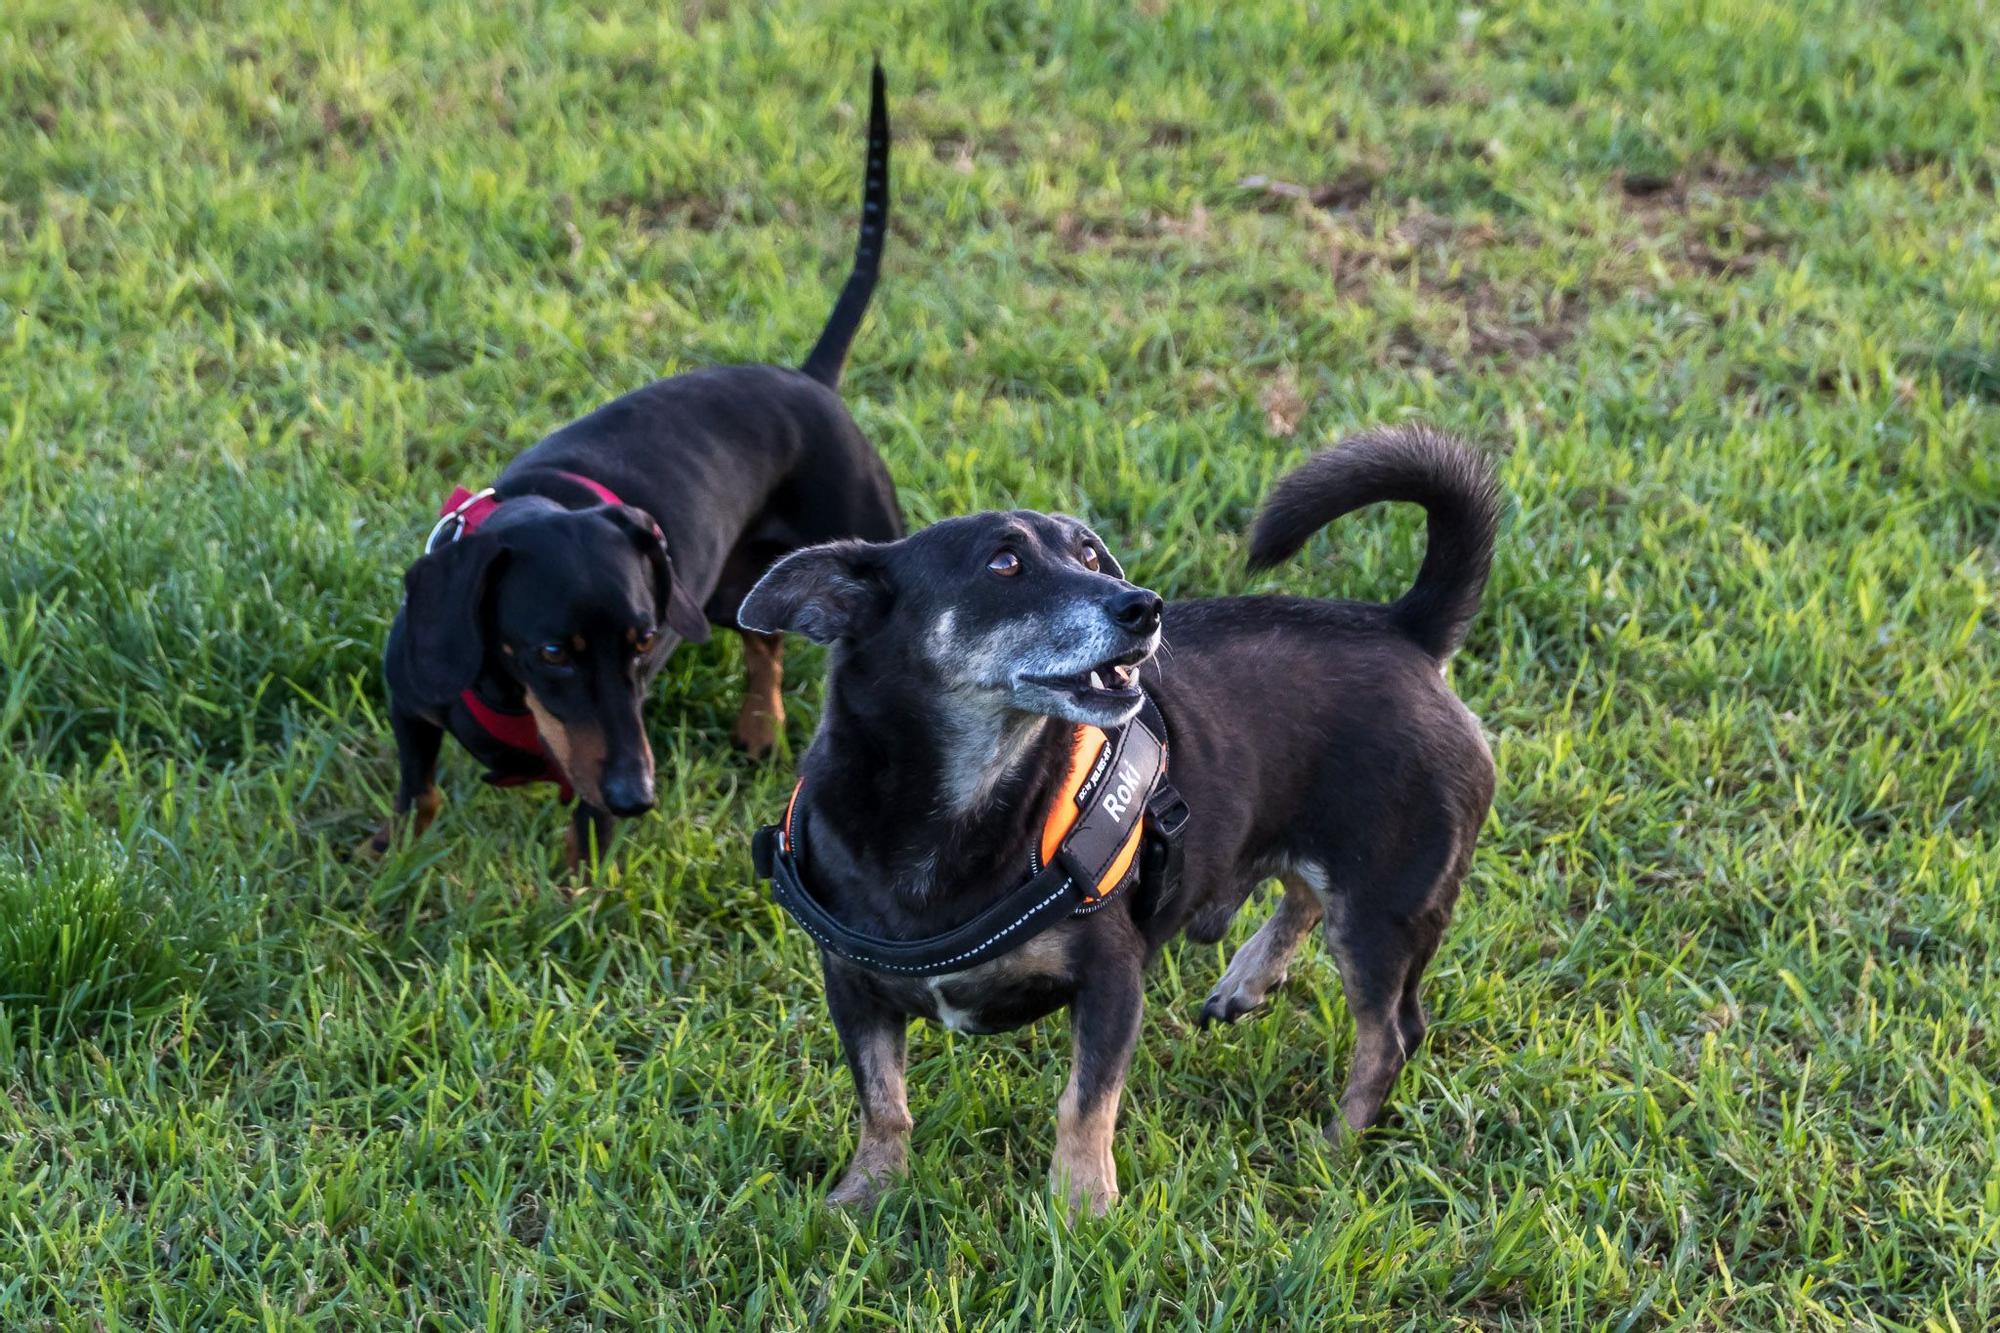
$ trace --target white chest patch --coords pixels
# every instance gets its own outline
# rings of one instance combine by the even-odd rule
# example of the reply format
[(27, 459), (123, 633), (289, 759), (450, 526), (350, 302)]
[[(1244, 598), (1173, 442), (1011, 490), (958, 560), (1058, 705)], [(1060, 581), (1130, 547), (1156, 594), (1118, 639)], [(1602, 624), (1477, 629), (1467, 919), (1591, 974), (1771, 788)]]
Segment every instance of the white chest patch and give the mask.
[(947, 1001), (941, 988), (941, 983), (950, 980), (954, 974), (927, 978), (927, 985), (932, 995), (939, 1022), (947, 1029), (956, 1032), (970, 1032), (975, 1015), (970, 1011), (957, 1008)]

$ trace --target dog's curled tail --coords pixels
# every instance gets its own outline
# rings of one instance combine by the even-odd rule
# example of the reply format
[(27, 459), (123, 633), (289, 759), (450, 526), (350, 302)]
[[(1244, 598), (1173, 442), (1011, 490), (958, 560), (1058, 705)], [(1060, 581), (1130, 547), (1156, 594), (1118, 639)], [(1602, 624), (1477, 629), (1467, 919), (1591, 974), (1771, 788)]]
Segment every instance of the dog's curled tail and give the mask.
[(1387, 609), (1394, 624), (1440, 662), (1457, 649), (1476, 610), (1489, 573), (1500, 504), (1492, 468), (1482, 455), (1455, 437), (1420, 425), (1366, 431), (1318, 454), (1282, 479), (1269, 495), (1250, 535), (1250, 567), (1263, 570), (1294, 554), (1317, 529), (1354, 510), (1383, 501), (1415, 502), (1427, 511), (1428, 533), (1426, 553), (1414, 585)]
[(883, 70), (879, 59), (873, 64), (866, 164), (859, 235), (853, 269), (814, 348), (800, 367), (803, 372), (831, 388), (836, 387), (852, 340), (860, 324), (876, 284), (888, 220), (890, 135)]

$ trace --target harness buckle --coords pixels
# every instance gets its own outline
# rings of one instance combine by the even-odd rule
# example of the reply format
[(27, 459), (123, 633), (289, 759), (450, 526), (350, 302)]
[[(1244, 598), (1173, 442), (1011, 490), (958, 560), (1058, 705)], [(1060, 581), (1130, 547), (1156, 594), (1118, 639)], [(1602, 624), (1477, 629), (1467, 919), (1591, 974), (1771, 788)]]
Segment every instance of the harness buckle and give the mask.
[(1148, 799), (1146, 808), (1147, 830), (1142, 852), (1140, 886), (1142, 907), (1149, 915), (1160, 911), (1178, 894), (1183, 856), (1182, 836), (1191, 816), (1191, 809), (1172, 784), (1164, 782)]
[(753, 836), (751, 848), (755, 873), (760, 879), (769, 880), (773, 878), (779, 832), (776, 825), (764, 825), (757, 828)]
[[(495, 488), (488, 487), (469, 496), (441, 516), (429, 534), (423, 548), (423, 553), (428, 556), (441, 545), (447, 545), (457, 540), (463, 533), (466, 523), (466, 513), (471, 507), (495, 494)], [(449, 528), (449, 537), (445, 535)]]
[(1163, 782), (1148, 799), (1146, 813), (1150, 828), (1159, 837), (1168, 841), (1178, 841), (1191, 815), (1191, 809), (1172, 784)]

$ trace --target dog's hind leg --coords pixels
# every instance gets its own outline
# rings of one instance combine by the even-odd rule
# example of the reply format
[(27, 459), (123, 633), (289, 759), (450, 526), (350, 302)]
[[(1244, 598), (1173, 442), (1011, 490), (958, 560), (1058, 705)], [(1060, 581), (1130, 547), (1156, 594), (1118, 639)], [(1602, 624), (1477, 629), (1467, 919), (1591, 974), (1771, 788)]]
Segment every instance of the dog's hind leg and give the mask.
[(1415, 947), (1406, 971), (1402, 993), (1398, 1008), (1397, 1019), (1405, 1050), (1413, 1053), (1427, 1035), (1428, 1021), (1419, 993), (1423, 973), (1431, 961), (1448, 921), (1448, 913), (1440, 911), (1425, 914), (1410, 925)]
[(1336, 1142), (1379, 1121), (1385, 1101), (1410, 1052), (1398, 1017), (1413, 960), (1413, 942), (1397, 923), (1372, 915), (1357, 920), (1348, 912), (1337, 910), (1330, 914), (1327, 930), (1328, 942), (1335, 956), (1356, 1032), (1356, 1042), (1348, 1077), (1339, 1101), (1340, 1116), (1327, 1130), (1328, 1137)]
[(1271, 993), (1284, 983), (1291, 960), (1302, 941), (1325, 914), (1317, 894), (1299, 877), (1288, 875), (1283, 878), (1284, 894), (1276, 910), (1250, 939), (1234, 953), (1224, 973), (1201, 1007), (1199, 1023), (1232, 1023), (1262, 1008)]
[(1352, 1063), (1340, 1100), (1340, 1117), (1328, 1128), (1328, 1137), (1336, 1141), (1377, 1122), (1397, 1076), (1424, 1037), (1427, 1025), (1419, 994), (1422, 974), (1436, 951), (1455, 900), (1462, 867), (1402, 902), (1420, 903), (1409, 916), (1399, 915), (1386, 904), (1397, 900), (1389, 878), (1369, 892), (1334, 889), (1326, 895), (1326, 940), (1336, 959), (1357, 1037)]
[(783, 727), (784, 715), (782, 696), (784, 638), (779, 634), (763, 634), (745, 631), (741, 635), (744, 651), (746, 678), (746, 693), (731, 736), (735, 744), (752, 757), (762, 759), (770, 754)]

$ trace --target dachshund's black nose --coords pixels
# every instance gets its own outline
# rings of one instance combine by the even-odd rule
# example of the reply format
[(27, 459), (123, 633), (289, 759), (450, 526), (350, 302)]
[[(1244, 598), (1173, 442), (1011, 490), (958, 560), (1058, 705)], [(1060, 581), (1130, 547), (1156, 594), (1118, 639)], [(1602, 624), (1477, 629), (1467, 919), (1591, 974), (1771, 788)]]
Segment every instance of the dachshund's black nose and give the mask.
[(1152, 591), (1143, 589), (1130, 589), (1111, 599), (1107, 607), (1113, 621), (1121, 628), (1133, 634), (1147, 634), (1159, 627), (1163, 611), (1163, 600)]
[(619, 776), (605, 780), (602, 793), (606, 809), (615, 816), (627, 818), (643, 814), (655, 807), (656, 800), (652, 782), (642, 777)]

